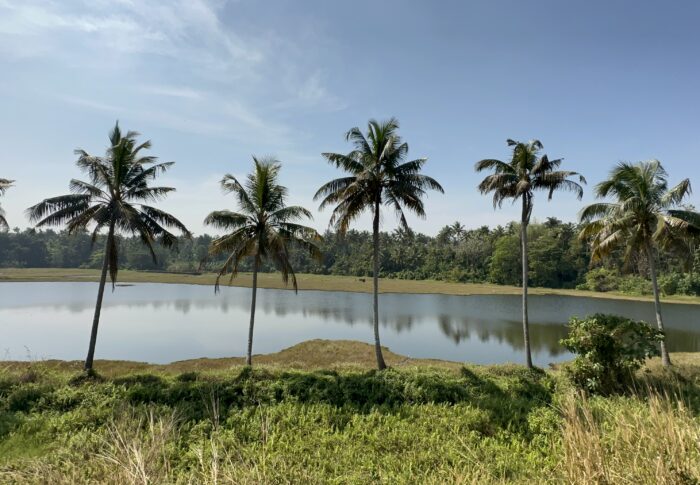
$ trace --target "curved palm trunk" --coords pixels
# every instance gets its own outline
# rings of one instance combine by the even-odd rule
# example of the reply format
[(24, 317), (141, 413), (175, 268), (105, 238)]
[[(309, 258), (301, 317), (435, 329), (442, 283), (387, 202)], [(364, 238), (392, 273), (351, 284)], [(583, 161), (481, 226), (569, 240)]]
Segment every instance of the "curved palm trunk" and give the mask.
[(114, 223), (111, 222), (105, 245), (103, 260), (103, 264), (101, 274), (92, 326), (88, 353), (84, 365), (84, 371), (92, 371), (100, 316), (109, 265), (109, 261), (111, 256), (110, 252), (114, 235)]
[(252, 348), (253, 344), (254, 322), (256, 306), (257, 284), (257, 280), (259, 265), (259, 261), (257, 257), (255, 259), (253, 271), (252, 294), (249, 330), (246, 360), (246, 366), (252, 366)]
[(528, 238), (527, 234), (528, 218), (527, 202), (523, 196), (523, 204), (521, 222), (521, 248), (522, 270), (522, 320), (523, 326), (524, 344), (526, 356), (526, 365), (529, 369), (533, 367), (531, 354), (529, 330), (528, 311), (528, 276), (529, 272), (528, 253)]
[[(664, 326), (661, 312), (659, 291), (656, 270), (656, 266), (653, 249), (650, 242), (647, 242), (646, 247), (653, 290), (655, 309), (656, 318), (658, 329), (662, 332), (664, 332)], [(665, 368), (671, 366), (670, 356), (666, 347), (665, 337), (660, 343), (662, 364)]]
[(373, 324), (375, 344), (375, 351), (378, 369), (382, 370), (387, 367), (383, 357), (380, 341), (379, 331), (378, 298), (378, 284), (379, 262), (379, 200), (375, 202), (373, 226)]

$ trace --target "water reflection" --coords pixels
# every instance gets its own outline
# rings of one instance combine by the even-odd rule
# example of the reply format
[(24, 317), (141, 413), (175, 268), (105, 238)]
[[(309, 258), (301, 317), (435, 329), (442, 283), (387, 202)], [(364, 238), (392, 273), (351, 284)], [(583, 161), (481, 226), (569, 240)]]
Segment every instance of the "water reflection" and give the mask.
[[(507, 344), (515, 350), (524, 351), (524, 341), (521, 322), (515, 321), (494, 323), (484, 320), (471, 320), (467, 318), (455, 319), (445, 315), (439, 315), (438, 320), (439, 327), (444, 334), (456, 344), (476, 338), (481, 342), (487, 343), (493, 341), (503, 344)], [(566, 328), (562, 325), (555, 325), (530, 323), (530, 342), (532, 351), (536, 353), (545, 352), (554, 357), (559, 356), (567, 351), (558, 343), (562, 338), (566, 337)]]
[[(98, 351), (103, 358), (120, 358), (164, 362), (193, 357), (238, 355), (243, 354), (251, 291), (245, 288), (223, 288), (218, 296), (207, 286), (139, 284), (118, 289), (106, 295)], [(383, 342), (394, 351), (412, 356), (483, 362), (520, 361), (523, 350), (519, 297), (499, 295), (468, 296), (383, 294), (381, 298), (380, 323), (383, 328)], [(25, 345), (38, 355), (59, 358), (81, 358), (93, 307), (96, 285), (92, 283), (0, 283), (0, 352), (7, 348), (12, 358), (25, 358)], [(256, 352), (272, 352), (310, 338), (346, 338), (371, 341), (371, 294), (309, 291), (259, 290), (256, 335)], [(567, 334), (563, 325), (571, 315), (582, 316), (597, 312), (622, 314), (631, 318), (654, 321), (652, 303), (555, 296), (533, 296), (531, 300), (531, 343), (535, 360), (540, 365), (570, 357), (557, 342)], [(697, 327), (700, 306), (672, 304), (664, 307), (670, 349), (676, 351), (700, 351), (700, 332)]]

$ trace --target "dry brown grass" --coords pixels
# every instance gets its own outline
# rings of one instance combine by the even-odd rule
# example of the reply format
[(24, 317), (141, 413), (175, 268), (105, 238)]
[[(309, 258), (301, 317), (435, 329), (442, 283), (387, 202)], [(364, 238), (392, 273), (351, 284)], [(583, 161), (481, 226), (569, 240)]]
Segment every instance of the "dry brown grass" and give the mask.
[[(253, 359), (255, 367), (264, 367), (305, 370), (328, 369), (349, 369), (367, 370), (376, 368), (374, 346), (363, 342), (347, 340), (331, 340), (315, 339), (300, 343), (276, 353), (255, 355)], [(150, 364), (141, 362), (108, 360), (95, 360), (95, 368), (99, 374), (108, 378), (137, 373), (178, 374), (185, 372), (224, 372), (244, 366), (245, 360), (242, 356), (228, 358), (204, 358), (178, 361), (168, 364)], [(21, 373), (29, 370), (54, 371), (71, 374), (79, 373), (84, 365), (82, 361), (45, 360), (36, 362), (8, 361), (2, 363), (2, 369), (14, 373)], [(384, 358), (388, 365), (395, 368), (416, 367), (437, 367), (458, 371), (462, 363), (432, 359), (414, 359), (392, 352), (383, 346)]]
[(591, 401), (581, 396), (568, 396), (563, 403), (562, 410), (564, 421), (562, 436), (563, 450), (562, 469), (568, 483), (585, 485), (636, 484), (678, 485), (700, 483), (700, 422), (692, 414), (682, 401), (650, 392), (644, 401), (601, 399)]

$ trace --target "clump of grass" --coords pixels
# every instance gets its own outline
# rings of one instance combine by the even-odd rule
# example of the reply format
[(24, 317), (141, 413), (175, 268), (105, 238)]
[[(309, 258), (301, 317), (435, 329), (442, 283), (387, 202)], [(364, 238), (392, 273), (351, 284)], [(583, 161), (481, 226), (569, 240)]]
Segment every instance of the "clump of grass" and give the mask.
[(596, 398), (590, 400), (582, 396), (576, 397), (571, 396), (564, 400), (562, 411), (564, 418), (562, 437), (563, 449), (563, 468), (568, 482), (574, 484), (628, 484), (653, 483), (661, 485), (694, 484), (700, 483), (700, 423), (682, 400), (651, 392), (643, 401), (624, 398), (607, 399)]
[(158, 417), (152, 409), (145, 414), (131, 412), (110, 423), (100, 451), (96, 457), (106, 461), (112, 477), (120, 477), (120, 483), (136, 485), (147, 485), (151, 483), (166, 483), (171, 481), (171, 464), (172, 460), (169, 455), (169, 444), (177, 439), (177, 420), (174, 414)]
[(85, 371), (81, 371), (73, 376), (68, 380), (68, 384), (72, 386), (78, 386), (90, 383), (98, 383), (106, 381), (103, 376), (93, 369)]

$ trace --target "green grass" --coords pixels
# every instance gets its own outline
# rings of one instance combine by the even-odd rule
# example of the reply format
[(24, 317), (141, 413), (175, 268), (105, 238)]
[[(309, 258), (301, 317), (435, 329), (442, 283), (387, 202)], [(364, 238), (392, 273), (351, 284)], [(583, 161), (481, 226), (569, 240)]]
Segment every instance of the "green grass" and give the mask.
[[(442, 294), (453, 295), (518, 295), (521, 291), (521, 287), (489, 284), (457, 283), (432, 280), (416, 280), (380, 279), (380, 293)], [(9, 268), (0, 268), (0, 282), (99, 281), (99, 274), (98, 270), (80, 269), (43, 268), (37, 269)], [(372, 292), (372, 277), (363, 278), (344, 276), (305, 274), (297, 274), (299, 289), (306, 290)], [(214, 285), (215, 275), (211, 273), (191, 274), (121, 270), (119, 274), (119, 283), (141, 283), (146, 282), (180, 284)], [(636, 296), (612, 292), (605, 293), (568, 289), (529, 288), (529, 293), (535, 295), (559, 295), (642, 301), (652, 301), (651, 296)], [(264, 273), (259, 275), (259, 286), (263, 288), (286, 289), (278, 273)], [(670, 302), (700, 304), (700, 297), (675, 295), (662, 298), (666, 302)], [(231, 286), (250, 287), (252, 279), (251, 274), (241, 273), (231, 282)], [(225, 278), (222, 283), (228, 284), (229, 280)]]
[(700, 476), (700, 357), (695, 354), (674, 354), (675, 370), (665, 372), (655, 360), (640, 373), (638, 391), (622, 396), (587, 398), (577, 395), (557, 371), (530, 371), (518, 365), (466, 366), (450, 362), (413, 360), (386, 352), (392, 368), (384, 372), (371, 371), (372, 347), (358, 342), (312, 341), (258, 359), (254, 369), (244, 368), (239, 360), (202, 359), (159, 366), (127, 362), (97, 361), (98, 380), (79, 379), (79, 364), (56, 361), (0, 364), (0, 483), (88, 484), (256, 483), (407, 483), (698, 483)]

